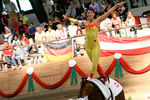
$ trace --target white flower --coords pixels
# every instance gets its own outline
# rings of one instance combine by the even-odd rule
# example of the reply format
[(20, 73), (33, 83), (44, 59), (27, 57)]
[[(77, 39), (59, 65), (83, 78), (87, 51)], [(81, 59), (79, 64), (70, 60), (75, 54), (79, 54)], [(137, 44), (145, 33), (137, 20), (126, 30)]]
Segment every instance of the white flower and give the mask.
[(115, 53), (114, 56), (115, 59), (120, 59), (122, 56), (123, 55), (119, 53)]
[(69, 60), (69, 62), (68, 62), (70, 67), (74, 67), (76, 65), (76, 61), (74, 60)]
[(27, 72), (28, 75), (32, 75), (33, 71), (34, 73), (34, 68), (32, 67), (28, 67)]

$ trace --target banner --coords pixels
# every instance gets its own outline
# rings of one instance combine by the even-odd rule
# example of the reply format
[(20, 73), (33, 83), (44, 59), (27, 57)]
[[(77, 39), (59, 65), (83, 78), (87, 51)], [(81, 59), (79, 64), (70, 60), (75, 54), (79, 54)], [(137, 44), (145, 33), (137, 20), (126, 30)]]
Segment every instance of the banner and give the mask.
[(45, 42), (43, 43), (43, 47), (44, 55), (43, 55), (45, 60), (48, 61), (59, 61), (66, 60), (72, 58), (73, 55), (72, 42), (71, 40), (63, 40), (59, 41), (51, 43)]
[(114, 54), (115, 53), (120, 53), (124, 55), (138, 55), (143, 54), (150, 53), (150, 36), (146, 36), (134, 38), (120, 38), (108, 37), (104, 35), (100, 34), (98, 37), (100, 45), (100, 56), (109, 56)]

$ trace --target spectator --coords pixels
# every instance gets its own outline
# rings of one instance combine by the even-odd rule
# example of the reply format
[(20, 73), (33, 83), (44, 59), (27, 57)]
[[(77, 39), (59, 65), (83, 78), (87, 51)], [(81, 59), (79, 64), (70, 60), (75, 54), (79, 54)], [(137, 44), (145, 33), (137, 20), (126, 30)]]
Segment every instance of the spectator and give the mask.
[(19, 70), (20, 69), (22, 68), (21, 59), (23, 56), (23, 52), (21, 48), (14, 45), (13, 49), (14, 47), (12, 59), (13, 64), (12, 68), (15, 69), (16, 69), (17, 66), (16, 61), (16, 59), (19, 66)]
[[(108, 18), (107, 18), (100, 23), (100, 28), (101, 32), (105, 32), (108, 37), (111, 36), (112, 24), (110, 19)], [(106, 31), (107, 31), (107, 32), (106, 33)], [(109, 31), (111, 32), (108, 32)]]
[(52, 12), (52, 10), (53, 0), (42, 0), (43, 4), (42, 4), (44, 9), (46, 13), (48, 18), (52, 16), (50, 16)]
[(80, 4), (79, 0), (73, 0), (69, 3), (71, 4), (73, 8), (77, 8), (77, 5), (75, 4)]
[(77, 46), (77, 51), (79, 51), (81, 55), (81, 57), (84, 53), (85, 49), (84, 45), (85, 47), (85, 36), (82, 36), (83, 35), (83, 31), (82, 31), (80, 26), (78, 26), (76, 34), (77, 36), (81, 36), (79, 37), (76, 37), (75, 39)]
[(0, 17), (0, 34), (1, 34), (5, 33), (4, 24), (3, 25), (2, 21)]
[(21, 20), (19, 20), (17, 30), (16, 28), (17, 34), (20, 38), (21, 39), (24, 32), (27, 36), (27, 33), (28, 29), (26, 25), (23, 25), (23, 21)]
[(23, 35), (21, 39), (22, 43), (23, 41), (25, 45), (28, 45), (29, 43), (29, 41), (24, 32)]
[(16, 36), (15, 34), (14, 39), (12, 43), (13, 47), (15, 44), (15, 46), (19, 46), (20, 44), (20, 39), (19, 41), (17, 34)]
[(57, 27), (59, 29), (56, 30), (57, 38), (62, 39), (63, 39), (67, 38), (67, 34), (66, 29), (64, 26), (63, 28), (61, 24), (58, 24)]
[(15, 20), (17, 20), (17, 12), (16, 14), (17, 10), (16, 6), (12, 1), (8, 0), (5, 0), (4, 4), (5, 2), (5, 5), (4, 10), (9, 14), (9, 18), (14, 17), (15, 17)]
[[(62, 7), (61, 11), (64, 13), (66, 13), (66, 9), (69, 5), (72, 0), (60, 0), (58, 1), (62, 4), (62, 5), (61, 9)], [(61, 2), (60, 2), (60, 1), (61, 1)]]
[(16, 31), (18, 24), (18, 23), (15, 19), (15, 17), (11, 17), (11, 24), (12, 32), (13, 36), (16, 35)]
[(9, 13), (12, 11), (17, 11), (17, 9), (14, 3), (9, 0), (5, 0), (5, 10)]
[(89, 8), (92, 8), (97, 14), (101, 14), (101, 11), (99, 5), (95, 2), (93, 1), (95, 0), (91, 0), (91, 5), (90, 3)]
[(122, 22), (122, 27), (121, 31), (122, 35), (121, 37), (130, 37), (130, 34), (129, 36), (127, 30), (126, 32), (127, 27), (126, 22)]
[(115, 37), (119, 37), (121, 35), (120, 32), (121, 25), (121, 21), (119, 17), (117, 17), (116, 12), (114, 12), (113, 11), (112, 16), (111, 21), (113, 26), (114, 24), (115, 31), (115, 35), (116, 33)]
[(77, 27), (76, 36), (79, 36), (84, 34), (80, 26), (78, 25)]
[(36, 29), (33, 23), (31, 22), (29, 26), (29, 38), (32, 38), (35, 42), (35, 35)]
[(11, 60), (13, 53), (13, 47), (9, 45), (7, 41), (6, 41), (2, 44), (4, 44), (4, 47), (2, 49), (2, 55), (4, 59), (4, 62), (5, 60), (7, 64), (5, 64), (5, 69), (8, 69), (8, 65), (11, 66), (11, 61), (13, 60)]
[[(76, 9), (72, 7), (71, 3), (68, 7), (67, 11), (66, 12), (66, 16), (74, 18), (76, 17)], [(66, 25), (67, 27), (70, 23), (68, 20), (65, 20)]]
[[(110, 4), (108, 4), (104, 11), (104, 13), (108, 11), (108, 10), (112, 8), (112, 5)], [(111, 14), (107, 17), (111, 19), (112, 18)]]
[(23, 52), (24, 58), (25, 59), (28, 57), (29, 53), (29, 47), (30, 46), (26, 45), (25, 41), (21, 41), (20, 44), (20, 48), (21, 48)]
[(52, 24), (53, 24), (51, 19), (48, 20), (48, 25), (52, 26)]
[(23, 21), (23, 25), (29, 26), (28, 25), (28, 19), (24, 14), (22, 11), (20, 14), (19, 12), (19, 15), (20, 19), (18, 19)]
[(2, 18), (4, 25), (8, 27), (8, 21), (7, 14), (4, 10), (4, 12), (2, 12)]
[(71, 22), (70, 23), (72, 24), (68, 26), (69, 34), (70, 37), (72, 37), (76, 36), (77, 26), (73, 24), (75, 23)]
[(86, 20), (87, 18), (85, 14), (85, 13), (84, 11), (81, 15), (81, 20)]
[(43, 32), (41, 27), (37, 27), (37, 32), (35, 34), (35, 43), (40, 44), (43, 42), (45, 33), (44, 30)]
[(79, 4), (81, 3), (77, 3), (76, 6), (76, 18), (80, 20), (81, 19), (81, 15), (84, 11), (83, 7)]
[(5, 36), (5, 41), (8, 41), (9, 45), (10, 43), (10, 46), (13, 38), (13, 36), (10, 29), (6, 26), (4, 27), (5, 31), (4, 38)]
[(45, 39), (48, 41), (53, 41), (57, 39), (56, 31), (52, 29), (50, 25), (49, 24), (48, 30), (45, 35)]
[(105, 0), (102, 0), (100, 7), (101, 7), (101, 11), (104, 12), (104, 11), (107, 7), (107, 4)]
[(46, 22), (44, 25), (44, 32), (47, 32), (48, 30), (48, 24)]
[(38, 49), (32, 38), (30, 38), (29, 41), (29, 48), (30, 46), (29, 51), (30, 54), (35, 54), (36, 53), (37, 54), (38, 53)]
[(122, 6), (121, 6), (117, 9), (119, 13), (119, 16), (121, 20), (121, 22), (124, 22), (126, 19), (126, 10), (123, 4)]
[(67, 11), (66, 16), (70, 17), (75, 18), (76, 14), (76, 12), (75, 8), (72, 7), (72, 5), (69, 5)]
[[(137, 37), (137, 28), (133, 25), (135, 25), (135, 19), (130, 11), (128, 11), (128, 13), (126, 21), (127, 26), (128, 28), (129, 26), (128, 31), (131, 37)], [(134, 36), (132, 36), (130, 32), (133, 31), (134, 31)]]
[(116, 5), (118, 2), (118, 0), (113, 0), (112, 6)]
[(61, 20), (62, 14), (60, 8), (60, 7), (57, 2), (54, 2), (54, 5), (52, 6), (53, 12), (53, 17), (57, 17), (56, 16), (60, 18)]
[(57, 28), (57, 24), (60, 24), (62, 22), (60, 20), (56, 15), (52, 24), (52, 29), (56, 30)]
[(85, 11), (85, 13), (88, 7), (89, 9), (90, 1), (90, 0), (81, 0), (81, 4), (82, 4)]

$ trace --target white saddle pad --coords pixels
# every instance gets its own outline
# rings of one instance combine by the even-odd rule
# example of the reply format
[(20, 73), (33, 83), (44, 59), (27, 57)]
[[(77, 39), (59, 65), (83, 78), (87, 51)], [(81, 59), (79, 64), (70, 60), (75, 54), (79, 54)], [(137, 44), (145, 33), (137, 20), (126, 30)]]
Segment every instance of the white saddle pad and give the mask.
[(113, 100), (115, 100), (115, 97), (122, 91), (123, 87), (116, 81), (110, 78), (109, 77), (110, 83), (108, 83), (108, 80), (105, 85), (100, 81), (97, 79), (91, 79), (89, 76), (87, 80), (92, 82), (96, 85), (98, 86), (98, 87), (102, 92), (106, 100), (107, 99), (108, 100), (110, 97), (110, 100), (111, 100), (110, 95), (111, 97), (111, 93), (109, 89), (110, 88), (113, 94)]

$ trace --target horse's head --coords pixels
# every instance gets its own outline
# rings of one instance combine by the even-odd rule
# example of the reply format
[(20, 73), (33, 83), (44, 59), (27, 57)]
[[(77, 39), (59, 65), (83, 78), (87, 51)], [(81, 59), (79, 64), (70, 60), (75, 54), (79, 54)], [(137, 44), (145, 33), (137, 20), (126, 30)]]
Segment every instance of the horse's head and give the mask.
[[(105, 100), (105, 98), (115, 98), (112, 96), (115, 96), (116, 100), (125, 100), (124, 95), (123, 89), (121, 92), (121, 87), (122, 87), (119, 83), (112, 79), (107, 77), (101, 77), (97, 79), (86, 78), (82, 78), (81, 84), (80, 93), (78, 97), (80, 98), (88, 96), (88, 100)], [(114, 90), (117, 90), (117, 92), (113, 91), (113, 90), (110, 86), (116, 87), (118, 88)], [(83, 100), (87, 100), (85, 99), (80, 99)], [(113, 94), (115, 93), (115, 95), (111, 95)], [(104, 90), (103, 92), (101, 91)]]
[[(104, 100), (104, 97), (102, 93), (97, 87), (96, 85), (91, 82), (86, 79), (88, 78), (82, 78), (80, 92), (79, 97), (78, 95), (79, 98), (88, 96), (88, 100)], [(100, 99), (97, 99), (98, 98)]]

